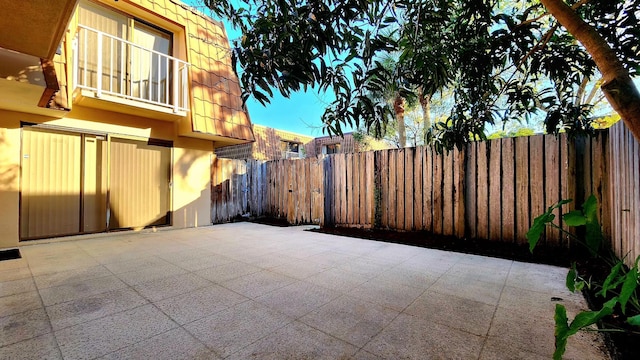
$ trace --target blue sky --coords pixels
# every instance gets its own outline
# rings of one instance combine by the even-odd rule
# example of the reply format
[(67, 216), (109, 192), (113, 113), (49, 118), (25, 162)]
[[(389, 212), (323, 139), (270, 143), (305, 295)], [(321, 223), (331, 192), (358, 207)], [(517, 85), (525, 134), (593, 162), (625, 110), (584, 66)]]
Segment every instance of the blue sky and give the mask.
[[(283, 97), (275, 90), (271, 103), (264, 106), (252, 98), (248, 99), (247, 106), (251, 120), (253, 123), (302, 134), (316, 137), (326, 135), (322, 133), (322, 126), (321, 117), (327, 104), (331, 101), (331, 94), (319, 94), (311, 90), (307, 92), (300, 92), (292, 94), (288, 99)], [(226, 31), (230, 42), (241, 37), (241, 33), (235, 29), (223, 19), (214, 18), (222, 21), (225, 25)], [(213, 17), (206, 9), (198, 5), (201, 0), (181, 0), (189, 5), (195, 7), (202, 12)], [(351, 131), (347, 128), (343, 128), (343, 131)]]

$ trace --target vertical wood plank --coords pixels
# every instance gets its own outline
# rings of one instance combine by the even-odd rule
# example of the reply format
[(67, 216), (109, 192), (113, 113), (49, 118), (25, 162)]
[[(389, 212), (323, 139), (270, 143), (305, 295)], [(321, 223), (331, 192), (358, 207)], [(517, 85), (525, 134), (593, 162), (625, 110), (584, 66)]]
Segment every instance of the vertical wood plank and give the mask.
[(410, 231), (414, 229), (413, 219), (414, 201), (414, 170), (415, 164), (414, 160), (415, 156), (415, 148), (405, 148), (405, 154), (404, 165), (405, 169), (404, 184), (405, 184), (404, 191), (405, 196), (404, 203), (404, 230)]
[(502, 221), (502, 216), (501, 211), (502, 207), (501, 200), (501, 152), (502, 144), (507, 139), (499, 139), (497, 140), (492, 140), (488, 142), (489, 148), (489, 199), (489, 236), (490, 240), (497, 241), (501, 241)]
[(346, 223), (350, 225), (354, 223), (354, 211), (355, 207), (354, 200), (354, 183), (356, 180), (356, 175), (354, 169), (355, 161), (354, 154), (350, 153), (346, 155), (346, 169), (347, 193), (347, 212)]
[(476, 229), (477, 238), (482, 239), (489, 239), (489, 233), (488, 210), (489, 205), (488, 170), (488, 151), (486, 142), (477, 142), (477, 200), (476, 222), (477, 226)]
[(414, 161), (413, 190), (414, 194), (413, 201), (414, 206), (413, 211), (413, 227), (415, 230), (419, 230), (423, 229), (423, 210), (422, 212), (423, 200), (422, 196), (423, 192), (422, 186), (423, 184), (423, 162), (424, 146), (415, 148), (414, 157)]
[[(515, 169), (516, 183), (516, 218), (517, 242), (523, 244), (526, 240), (526, 234), (530, 226), (529, 201), (529, 188), (530, 168), (533, 169), (536, 165), (532, 160), (530, 163), (529, 139), (525, 137), (519, 137), (515, 139), (515, 154), (517, 161)], [(533, 151), (530, 153), (533, 155)]]
[(433, 206), (432, 210), (433, 216), (433, 234), (443, 234), (443, 164), (444, 158), (443, 154), (436, 154), (434, 150), (433, 155)]
[(432, 146), (428, 146), (423, 153), (423, 225), (423, 229), (430, 232), (433, 232), (433, 192), (434, 194), (433, 185), (433, 156), (434, 152)]
[(346, 167), (347, 159), (347, 154), (339, 154), (338, 156), (340, 164), (340, 170), (341, 192), (340, 219), (340, 223), (343, 224), (347, 223), (346, 218), (347, 220), (347, 189), (348, 183)]
[[(552, 135), (547, 135), (545, 138), (545, 192), (546, 209), (561, 200), (562, 193), (561, 195), (560, 175), (561, 169), (560, 156), (560, 144), (558, 139)], [(558, 229), (548, 227), (546, 233), (546, 244), (550, 246), (559, 246), (561, 243), (561, 233)], [(554, 210), (555, 219), (560, 219), (560, 209)]]
[(457, 149), (454, 149), (454, 235), (459, 238), (463, 238), (466, 232), (465, 223), (466, 225), (465, 201), (464, 197), (465, 193), (464, 187), (465, 171), (465, 164), (466, 156), (464, 152)]
[(367, 157), (370, 152), (362, 152), (357, 154), (359, 155), (360, 172), (358, 188), (359, 213), (358, 222), (363, 226), (369, 224), (369, 221), (366, 219), (369, 218), (366, 205), (367, 197), (367, 193), (373, 193), (376, 188), (367, 186), (367, 177), (369, 176), (367, 164)]
[(396, 203), (397, 191), (397, 166), (396, 168), (397, 161), (396, 150), (388, 150), (389, 158), (389, 206), (388, 210), (389, 220), (389, 229), (397, 229), (396, 215), (397, 211)]
[[(561, 169), (560, 173), (561, 199), (576, 199), (576, 184), (577, 180), (576, 175), (576, 155), (575, 146), (569, 143), (568, 135), (566, 133), (559, 136), (560, 146)], [(561, 216), (575, 209), (577, 204), (574, 200), (573, 202), (563, 205), (560, 209)], [(567, 248), (573, 245), (569, 243), (571, 240), (566, 234), (561, 234), (561, 239), (560, 246)], [(573, 227), (569, 227), (561, 220), (562, 227), (564, 230), (575, 235), (577, 230)]]
[(502, 241), (511, 243), (515, 242), (515, 207), (518, 206), (515, 195), (515, 167), (516, 159), (514, 156), (514, 138), (508, 138), (502, 140), (502, 189), (501, 193), (502, 197)]
[[(534, 219), (546, 211), (545, 188), (544, 164), (545, 144), (545, 135), (538, 135), (529, 138), (529, 172), (530, 180), (528, 185), (530, 194), (530, 204), (529, 208), (530, 216), (526, 219), (522, 219), (518, 218), (518, 222), (523, 221), (526, 223), (518, 225), (518, 235), (519, 243), (527, 244), (526, 233), (530, 227)], [(543, 231), (540, 243), (543, 244), (545, 241), (545, 232)], [(518, 204), (521, 200), (520, 196), (516, 197)], [(522, 157), (518, 155), (517, 158), (520, 162)], [(523, 138), (523, 141), (527, 140)]]
[(376, 198), (376, 190), (380, 188), (376, 185), (375, 176), (375, 160), (376, 154), (372, 151), (366, 152), (367, 160), (367, 179), (366, 188), (375, 190), (368, 192), (364, 192), (367, 194), (366, 205), (366, 211), (368, 222), (372, 228), (375, 224)]
[(465, 181), (466, 182), (465, 193), (465, 200), (466, 224), (467, 236), (472, 239), (477, 237), (476, 229), (477, 225), (476, 202), (477, 204), (477, 179), (478, 167), (476, 162), (477, 156), (477, 142), (471, 142), (465, 146), (466, 152)]
[(449, 151), (445, 151), (444, 154), (442, 173), (443, 182), (442, 186), (443, 190), (442, 195), (442, 206), (443, 228), (443, 235), (453, 235), (454, 231), (453, 227), (454, 223), (453, 214), (454, 216), (453, 205), (454, 200), (453, 173), (454, 168), (453, 159), (453, 150)]
[(405, 201), (405, 169), (404, 165), (405, 155), (405, 149), (403, 148), (396, 151), (396, 170), (397, 174), (396, 181), (397, 194), (396, 213), (396, 229), (400, 230), (405, 228), (405, 207), (404, 209)]

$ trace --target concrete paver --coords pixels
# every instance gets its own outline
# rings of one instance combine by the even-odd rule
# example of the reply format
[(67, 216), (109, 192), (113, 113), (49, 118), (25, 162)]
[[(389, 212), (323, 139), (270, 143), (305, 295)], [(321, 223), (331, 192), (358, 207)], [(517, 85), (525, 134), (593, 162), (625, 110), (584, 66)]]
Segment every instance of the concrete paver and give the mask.
[[(159, 359), (397, 359), (449, 358), (454, 359), (548, 359), (553, 351), (553, 313), (556, 302), (566, 305), (570, 317), (587, 306), (581, 295), (568, 292), (563, 283), (568, 269), (302, 231), (308, 227), (279, 228), (249, 223), (236, 223), (193, 229), (104, 234), (67, 239), (25, 243), (21, 248), (23, 259), (0, 261), (0, 359), (83, 359), (105, 358), (110, 359), (148, 358)], [(569, 341), (566, 357), (573, 359), (608, 359), (599, 333), (581, 333)]]

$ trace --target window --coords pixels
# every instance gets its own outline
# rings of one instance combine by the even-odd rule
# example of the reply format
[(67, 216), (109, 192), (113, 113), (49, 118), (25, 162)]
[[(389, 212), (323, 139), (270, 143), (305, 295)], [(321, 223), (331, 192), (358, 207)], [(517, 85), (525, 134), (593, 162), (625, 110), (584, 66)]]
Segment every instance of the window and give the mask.
[(333, 144), (323, 145), (322, 149), (322, 153), (325, 154), (333, 154), (340, 153), (340, 144), (338, 143)]
[(293, 142), (287, 141), (280, 141), (280, 149), (282, 153), (282, 158), (295, 158), (302, 157), (300, 143)]

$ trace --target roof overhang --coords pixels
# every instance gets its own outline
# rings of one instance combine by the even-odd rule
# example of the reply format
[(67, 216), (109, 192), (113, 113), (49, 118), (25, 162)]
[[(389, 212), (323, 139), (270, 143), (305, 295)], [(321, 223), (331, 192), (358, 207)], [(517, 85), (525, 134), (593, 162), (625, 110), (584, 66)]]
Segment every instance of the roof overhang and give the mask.
[(27, 1), (5, 0), (0, 0), (0, 7), (5, 14), (0, 21), (0, 47), (45, 59), (53, 59), (53, 58), (67, 28), (68, 24), (78, 0), (31, 0)]

